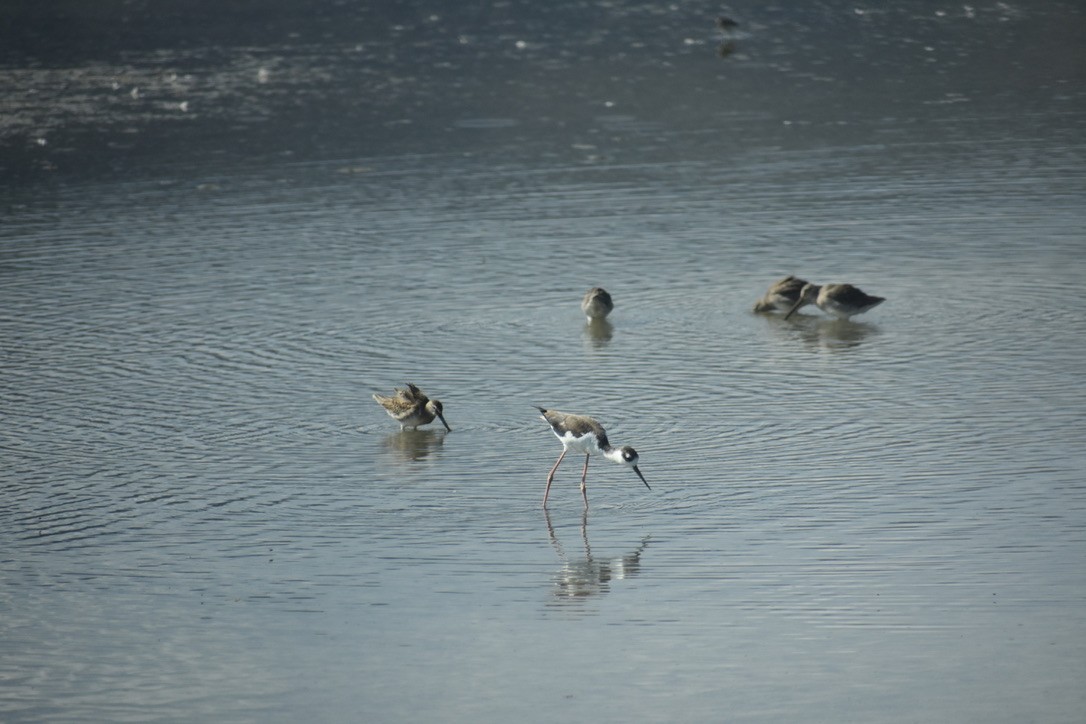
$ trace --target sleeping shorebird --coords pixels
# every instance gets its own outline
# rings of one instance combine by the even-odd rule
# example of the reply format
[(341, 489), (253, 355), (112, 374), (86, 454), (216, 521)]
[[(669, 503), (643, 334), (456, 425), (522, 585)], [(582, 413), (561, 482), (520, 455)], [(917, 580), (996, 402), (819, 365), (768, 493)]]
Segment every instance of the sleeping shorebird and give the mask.
[(409, 427), (417, 429), (421, 425), (430, 424), (437, 416), (448, 431), (452, 431), (443, 416), (443, 407), (441, 401), (429, 399), (415, 384), (407, 383), (407, 390), (396, 388), (394, 396), (384, 396), (377, 394), (373, 394), (373, 398), (385, 409), (388, 414), (399, 422), (402, 430)]
[(557, 469), (567, 453), (572, 450), (586, 454), (580, 488), (586, 510), (588, 506), (586, 491), (586, 479), (589, 459), (592, 454), (599, 454), (612, 461), (631, 467), (648, 489), (652, 490), (637, 466), (639, 456), (632, 447), (626, 446), (615, 448), (610, 445), (604, 429), (595, 419), (585, 416), (569, 414), (537, 407), (542, 414), (542, 418), (551, 426), (553, 432), (563, 444), (563, 451), (548, 475), (543, 504), (545, 509), (551, 483)]
[(787, 312), (800, 298), (800, 291), (809, 283), (805, 280), (790, 275), (773, 283), (768, 289), (766, 293), (753, 307), (753, 311), (757, 313), (775, 311)]
[(582, 299), (581, 306), (582, 311), (586, 316), (588, 322), (605, 319), (614, 307), (612, 299), (609, 293), (605, 290), (598, 287), (594, 287), (587, 292)]
[(787, 319), (804, 304), (813, 303), (823, 311), (842, 320), (847, 320), (852, 316), (863, 313), (882, 303), (886, 298), (868, 295), (858, 288), (849, 284), (830, 284), (822, 285), (806, 284), (801, 290), (799, 298), (783, 318)]

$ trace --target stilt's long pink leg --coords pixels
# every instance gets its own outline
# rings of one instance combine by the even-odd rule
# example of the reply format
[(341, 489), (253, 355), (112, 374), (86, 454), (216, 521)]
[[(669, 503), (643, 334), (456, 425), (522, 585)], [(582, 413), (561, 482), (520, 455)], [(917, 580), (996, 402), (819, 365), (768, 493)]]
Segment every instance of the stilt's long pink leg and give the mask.
[(586, 490), (586, 479), (588, 466), (590, 455), (586, 454), (584, 466), (582, 473), (582, 478), (580, 487), (584, 501), (585, 508), (587, 511), (588, 505)]
[(548, 476), (543, 503), (543, 507), (546, 508), (547, 499), (549, 495), (549, 491), (553, 478), (558, 467), (564, 458), (567, 451), (564, 447), (562, 452), (558, 459), (552, 468)]

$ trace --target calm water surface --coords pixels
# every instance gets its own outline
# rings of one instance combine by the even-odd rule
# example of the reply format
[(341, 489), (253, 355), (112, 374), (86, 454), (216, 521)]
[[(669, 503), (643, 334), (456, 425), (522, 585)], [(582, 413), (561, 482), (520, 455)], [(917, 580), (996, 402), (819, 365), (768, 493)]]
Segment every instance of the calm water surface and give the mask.
[[(892, 14), (837, 3), (737, 13), (744, 31), (721, 51), (711, 17), (632, 3), (622, 9), (575, 3), (550, 12), (517, 3), (453, 18), (392, 3), (384, 30), (223, 46), (127, 54), (122, 61), (79, 61), (86, 78), (159, 78), (162, 104), (138, 111), (128, 84), (106, 108), (59, 99), (111, 93), (56, 63), (9, 63), (4, 83), (33, 74), (47, 100), (24, 99), (4, 127), (8, 178), (0, 191), (0, 452), (0, 717), (6, 721), (677, 721), (1080, 722), (1086, 714), (1086, 348), (1083, 12), (1072, 4), (1040, 5), (927, 6)], [(548, 513), (539, 508), (547, 471), (562, 449), (531, 406), (595, 414), (616, 443), (636, 446), (651, 493), (627, 470), (597, 458), (588, 469), (589, 512), (582, 512), (575, 457), (559, 468)], [(787, 273), (854, 284), (889, 301), (849, 323), (806, 312), (788, 321), (748, 311), (770, 282)], [(452, 430), (401, 431), (369, 397), (411, 380), (442, 401)], [(586, 327), (577, 301), (594, 284), (608, 288), (617, 306), (607, 325)], [(187, 63), (189, 88), (161, 81)]]

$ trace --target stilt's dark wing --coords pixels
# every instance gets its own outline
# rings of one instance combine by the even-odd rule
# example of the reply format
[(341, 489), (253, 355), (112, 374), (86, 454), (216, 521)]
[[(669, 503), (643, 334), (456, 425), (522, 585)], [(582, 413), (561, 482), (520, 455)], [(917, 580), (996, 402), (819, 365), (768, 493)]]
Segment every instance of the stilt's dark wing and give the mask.
[(609, 445), (605, 431), (597, 421), (590, 417), (565, 413), (539, 407), (543, 417), (550, 425), (556, 434), (561, 437), (568, 432), (578, 437), (591, 433), (595, 435), (600, 447), (606, 449)]

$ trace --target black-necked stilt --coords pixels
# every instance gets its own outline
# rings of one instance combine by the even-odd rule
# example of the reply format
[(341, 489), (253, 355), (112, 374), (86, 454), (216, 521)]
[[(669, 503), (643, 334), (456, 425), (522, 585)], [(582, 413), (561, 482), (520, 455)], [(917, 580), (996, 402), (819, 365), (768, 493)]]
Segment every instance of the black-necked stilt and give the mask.
[(604, 429), (595, 419), (585, 416), (569, 414), (537, 407), (542, 414), (542, 418), (551, 426), (553, 432), (563, 444), (563, 451), (548, 475), (543, 503), (545, 507), (555, 472), (569, 450), (585, 453), (585, 460), (580, 487), (586, 510), (588, 506), (586, 491), (586, 480), (588, 464), (591, 454), (599, 454), (611, 461), (629, 466), (651, 491), (651, 488), (641, 473), (637, 465), (639, 458), (637, 453), (632, 447), (626, 446), (615, 448), (610, 445)]
[(882, 303), (886, 298), (868, 295), (858, 288), (849, 284), (829, 284), (823, 285), (805, 284), (800, 293), (800, 297), (786, 315), (785, 319), (789, 318), (795, 311), (805, 304), (813, 303), (823, 311), (839, 319), (847, 320), (852, 316), (865, 312)]
[(407, 382), (407, 390), (396, 388), (394, 396), (384, 396), (377, 394), (373, 394), (373, 398), (385, 409), (388, 414), (399, 422), (402, 430), (410, 427), (415, 428), (430, 423), (437, 417), (449, 432), (451, 429), (443, 416), (443, 404), (439, 401), (430, 399), (415, 385)]
[(605, 319), (613, 309), (614, 305), (610, 294), (605, 290), (598, 287), (594, 287), (587, 292), (584, 296), (581, 303), (581, 308), (588, 321), (601, 320)]
[(766, 293), (753, 307), (754, 312), (788, 311), (800, 298), (800, 293), (808, 281), (790, 275), (773, 283), (768, 289)]

